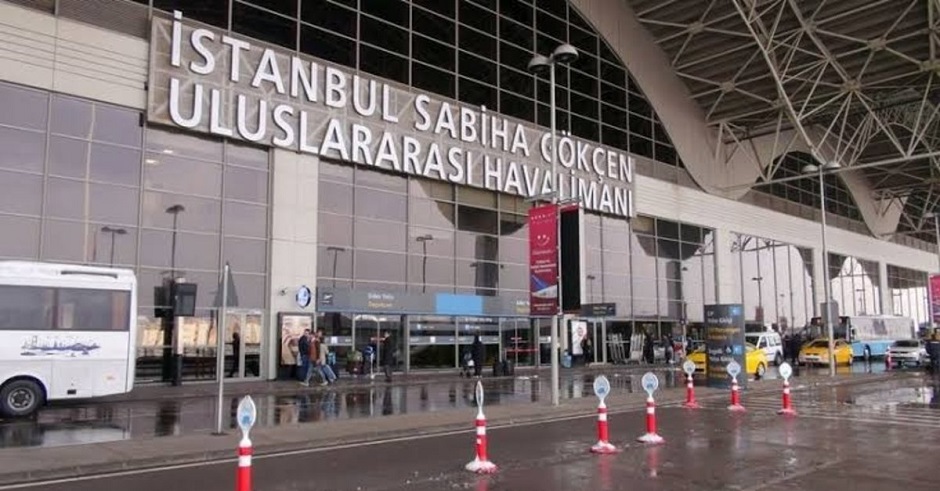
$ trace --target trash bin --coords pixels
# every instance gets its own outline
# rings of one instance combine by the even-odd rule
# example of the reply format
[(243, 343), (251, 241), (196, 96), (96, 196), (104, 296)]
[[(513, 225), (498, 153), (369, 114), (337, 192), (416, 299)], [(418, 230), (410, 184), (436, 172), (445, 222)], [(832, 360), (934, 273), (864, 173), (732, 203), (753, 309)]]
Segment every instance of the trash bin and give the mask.
[(565, 350), (561, 359), (561, 361), (562, 367), (567, 368), (571, 368), (572, 364), (572, 357), (567, 350)]

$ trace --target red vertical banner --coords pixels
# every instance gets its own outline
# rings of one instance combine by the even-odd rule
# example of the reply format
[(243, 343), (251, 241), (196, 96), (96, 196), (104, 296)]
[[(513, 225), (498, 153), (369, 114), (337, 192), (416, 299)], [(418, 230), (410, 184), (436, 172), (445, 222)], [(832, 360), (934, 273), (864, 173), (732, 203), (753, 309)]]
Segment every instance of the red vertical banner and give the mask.
[(558, 249), (557, 245), (558, 215), (557, 205), (545, 205), (529, 209), (529, 235), (530, 311), (531, 315), (555, 315), (558, 310), (559, 289), (558, 284)]
[(929, 294), (931, 314), (931, 320), (934, 325), (940, 325), (940, 274), (935, 274), (929, 276)]

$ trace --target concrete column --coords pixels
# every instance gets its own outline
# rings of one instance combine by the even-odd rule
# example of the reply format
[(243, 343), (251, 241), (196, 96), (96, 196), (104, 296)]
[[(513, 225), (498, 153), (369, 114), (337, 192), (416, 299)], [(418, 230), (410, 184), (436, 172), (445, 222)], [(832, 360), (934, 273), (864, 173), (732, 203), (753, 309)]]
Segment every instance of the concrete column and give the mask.
[[(271, 242), (269, 252), (270, 289), (269, 294), (269, 326), (266, 350), (270, 353), (267, 374), (269, 379), (275, 378), (280, 360), (277, 355), (280, 343), (280, 334), (277, 324), (277, 313), (283, 311), (297, 312), (302, 310), (295, 301), (295, 292), (303, 284), (315, 292), (317, 272), (318, 206), (318, 167), (319, 161), (318, 157), (276, 149), (271, 152), (273, 173)], [(314, 313), (316, 302), (315, 298), (305, 310)]]
[(882, 261), (878, 262), (878, 276), (879, 280), (878, 284), (880, 291), (880, 296), (881, 314), (886, 315), (893, 315), (893, 301), (889, 287), (887, 268), (887, 263)]
[(718, 303), (741, 303), (740, 284), (739, 272), (740, 268), (735, 262), (739, 260), (738, 255), (731, 253), (735, 235), (726, 229), (716, 228), (714, 238), (716, 272), (716, 298)]

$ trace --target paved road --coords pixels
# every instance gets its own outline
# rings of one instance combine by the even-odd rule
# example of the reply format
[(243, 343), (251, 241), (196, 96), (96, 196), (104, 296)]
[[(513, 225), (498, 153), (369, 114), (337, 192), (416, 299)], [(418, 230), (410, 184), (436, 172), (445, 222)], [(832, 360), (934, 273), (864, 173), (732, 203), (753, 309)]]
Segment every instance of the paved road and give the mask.
[[(620, 454), (600, 457), (586, 453), (594, 439), (595, 423), (593, 417), (490, 430), (491, 456), (501, 469), (496, 476), (478, 477), (463, 470), (463, 465), (471, 459), (473, 436), (467, 431), (458, 434), (259, 458), (254, 461), (255, 491), (343, 490), (432, 491), (467, 489), (482, 490), (666, 489), (675, 490), (805, 490), (826, 489), (934, 491), (940, 479), (935, 457), (940, 447), (940, 380), (900, 377), (886, 381), (853, 386), (825, 387), (796, 392), (797, 417), (791, 418), (775, 415), (780, 400), (774, 395), (744, 397), (747, 414), (730, 414), (722, 402), (712, 402), (696, 411), (673, 407), (659, 408), (660, 431), (667, 441), (662, 447), (645, 447), (633, 441), (644, 429), (642, 411), (611, 415), (612, 440), (624, 450)], [(235, 463), (225, 463), (35, 486), (36, 491), (95, 491), (103, 489), (132, 489), (136, 491), (163, 491), (170, 486), (176, 491), (228, 491), (234, 488)]]

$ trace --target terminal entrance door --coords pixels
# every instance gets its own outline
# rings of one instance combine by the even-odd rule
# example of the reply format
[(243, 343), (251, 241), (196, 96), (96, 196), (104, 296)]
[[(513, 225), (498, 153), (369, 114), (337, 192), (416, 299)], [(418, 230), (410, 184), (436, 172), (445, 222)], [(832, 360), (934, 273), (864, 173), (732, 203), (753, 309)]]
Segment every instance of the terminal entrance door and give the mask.
[(226, 310), (226, 327), (224, 334), (225, 378), (259, 378), (262, 374), (262, 368), (261, 355), (263, 346), (262, 329), (263, 316), (261, 310), (233, 309)]

